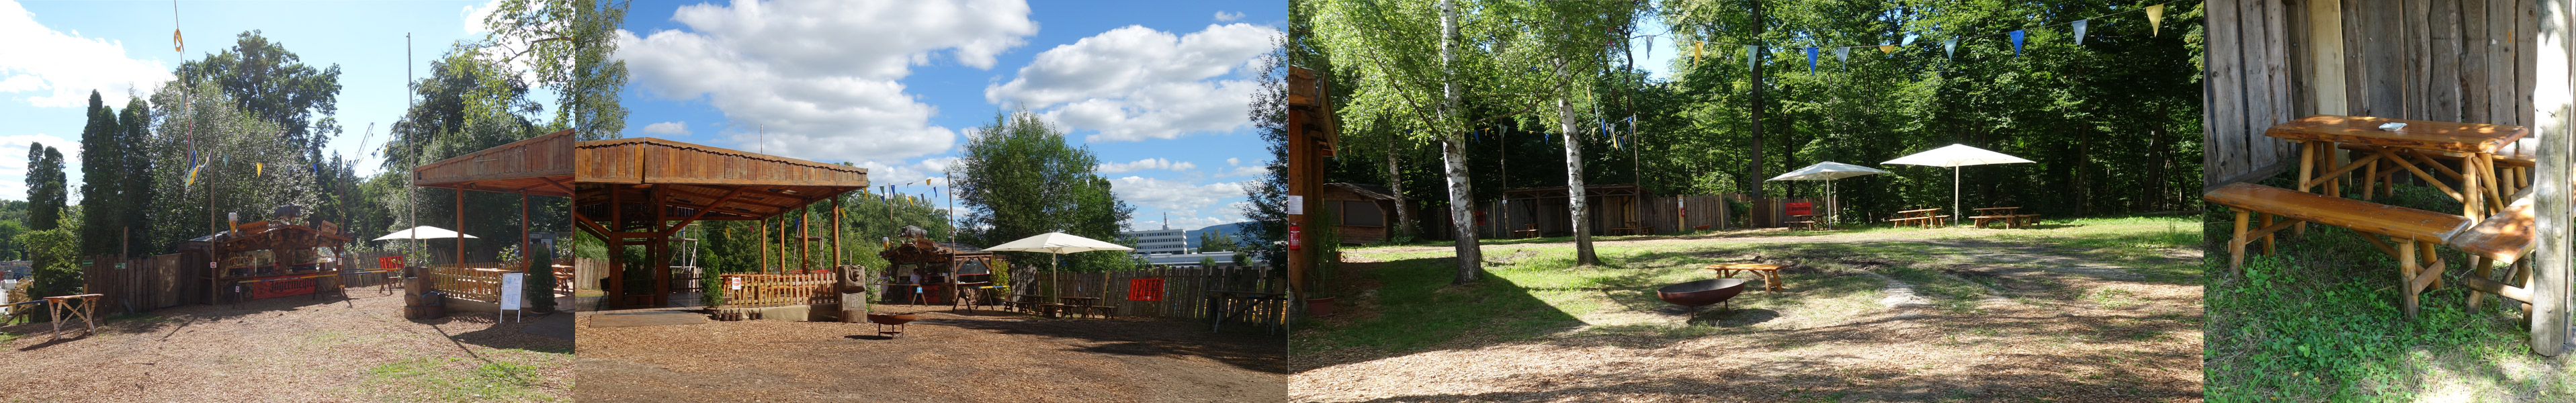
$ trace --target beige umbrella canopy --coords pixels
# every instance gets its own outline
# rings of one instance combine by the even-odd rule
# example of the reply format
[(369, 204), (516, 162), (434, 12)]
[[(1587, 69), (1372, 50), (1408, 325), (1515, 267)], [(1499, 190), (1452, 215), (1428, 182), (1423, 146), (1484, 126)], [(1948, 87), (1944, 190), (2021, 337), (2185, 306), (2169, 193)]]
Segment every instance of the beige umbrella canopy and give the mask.
[(408, 239), (440, 239), (457, 238), (478, 239), (478, 237), (440, 228), (429, 226), (420, 226), (395, 232), (373, 239), (380, 241), (385, 240)]
[[(1131, 251), (1135, 249), (1129, 247), (1060, 232), (1049, 232), (985, 248), (986, 251), (1041, 252), (1050, 253), (1050, 284), (1055, 281), (1055, 268), (1058, 256), (1063, 254), (1093, 251)], [(1050, 285), (1050, 295), (1054, 290)]]
[(2034, 163), (2032, 161), (1989, 150), (1957, 144), (1910, 155), (1881, 163), (1895, 164), (1948, 167), (1954, 168), (1954, 196), (1953, 223), (1957, 222), (1958, 218), (1966, 216), (1960, 208), (1959, 201), (1959, 167), (1970, 165), (2021, 163)]

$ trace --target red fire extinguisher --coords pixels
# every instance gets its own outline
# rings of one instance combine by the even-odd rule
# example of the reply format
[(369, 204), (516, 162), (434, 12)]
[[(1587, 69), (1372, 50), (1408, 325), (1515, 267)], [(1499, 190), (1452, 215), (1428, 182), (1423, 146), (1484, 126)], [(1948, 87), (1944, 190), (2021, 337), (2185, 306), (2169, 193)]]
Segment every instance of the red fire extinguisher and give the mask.
[(1293, 251), (1301, 249), (1302, 243), (1302, 235), (1301, 226), (1297, 223), (1291, 223), (1288, 229), (1288, 248)]

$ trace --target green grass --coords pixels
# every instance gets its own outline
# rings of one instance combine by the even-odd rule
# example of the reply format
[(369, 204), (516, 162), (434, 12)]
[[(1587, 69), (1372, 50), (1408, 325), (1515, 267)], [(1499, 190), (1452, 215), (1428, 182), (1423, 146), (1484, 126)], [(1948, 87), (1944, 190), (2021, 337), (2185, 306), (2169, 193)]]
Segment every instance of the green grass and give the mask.
[[(1345, 254), (1382, 262), (1372, 271), (1351, 274), (1366, 278), (1345, 280), (1377, 284), (1375, 289), (1335, 289), (1345, 304), (1374, 308), (1374, 315), (1309, 322), (1291, 344), (1297, 352), (1358, 346), (1395, 352), (1415, 351), (1463, 338), (1500, 341), (1532, 339), (1554, 335), (1637, 335), (1678, 338), (1754, 330), (1741, 326), (1675, 326), (1622, 316), (1669, 306), (1653, 296), (1655, 286), (1708, 278), (1701, 265), (1741, 261), (1755, 255), (1796, 260), (1823, 273), (1791, 278), (1791, 293), (1750, 292), (1731, 302), (1735, 309), (1769, 310), (1779, 315), (1764, 326), (1798, 326), (1804, 321), (1827, 323), (1877, 310), (1883, 281), (1861, 272), (1874, 272), (1914, 284), (1916, 293), (1949, 310), (1969, 310), (1993, 294), (1993, 285), (1939, 273), (1940, 268), (1976, 257), (1997, 246), (2042, 247), (2048, 254), (2119, 266), (2153, 266), (2131, 271), (2147, 274), (2151, 280), (2194, 285), (2200, 278), (2196, 264), (2132, 264), (2202, 243), (2187, 217), (2059, 220), (2042, 230), (1978, 230), (1924, 239), (1848, 242), (1734, 242), (1734, 238), (1816, 234), (1726, 233), (1704, 241), (1597, 247), (1604, 266), (1576, 268), (1571, 244), (1537, 245), (1552, 239), (1499, 240), (1485, 245), (1485, 280), (1452, 286), (1456, 262), (1450, 250), (1409, 251), (1385, 247), (1348, 249)], [(1831, 234), (1923, 230), (1877, 227), (1821, 232)]]
[(6, 343), (20, 337), (24, 337), (25, 335), (16, 334), (4, 332), (0, 332), (0, 343)]
[[(488, 361), (459, 358), (414, 357), (368, 368), (368, 385), (377, 389), (371, 394), (381, 399), (400, 401), (460, 402), (509, 401), (563, 401), (545, 391), (544, 376), (539, 373), (540, 361), (549, 360), (547, 356), (569, 354), (512, 350), (493, 350), (484, 353)], [(566, 390), (571, 385), (561, 385)]]
[[(2304, 236), (2276, 235), (2278, 256), (2262, 256), (2260, 241), (2250, 245), (2241, 276), (2230, 269), (2224, 247), (2207, 253), (2205, 374), (2209, 401), (2311, 401), (2480, 400), (2565, 401), (2576, 399), (2576, 386), (2558, 360), (2531, 355), (2519, 310), (2488, 301), (2475, 308), (2466, 305), (2467, 291), (2456, 286), (2422, 293), (2420, 316), (2409, 320), (2402, 311), (2396, 261), (2363, 240), (2360, 234), (2340, 228), (2310, 224)], [(2421, 187), (2405, 186), (2395, 198), (2382, 198), (2379, 202), (2436, 211), (2456, 211), (2458, 203)], [(2441, 248), (2447, 285), (2470, 273), (2465, 255)], [(2213, 206), (2212, 225), (2226, 225), (2233, 215)], [(2216, 247), (2228, 235), (2221, 231), (2211, 239)]]

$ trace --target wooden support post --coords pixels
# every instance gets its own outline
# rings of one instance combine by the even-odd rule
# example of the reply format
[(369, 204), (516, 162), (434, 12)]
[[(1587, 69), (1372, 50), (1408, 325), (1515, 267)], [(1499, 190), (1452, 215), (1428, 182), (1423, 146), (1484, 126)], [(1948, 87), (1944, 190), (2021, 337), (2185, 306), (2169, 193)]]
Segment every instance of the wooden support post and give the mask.
[[(2493, 263), (2487, 256), (2472, 253), (2471, 268), (2471, 278), (2480, 279), (2488, 279), (2491, 274), (2490, 267)], [(2478, 288), (2471, 287), (2467, 301), (2468, 308), (2472, 311), (2478, 309), (2485, 292), (2478, 291)]]
[[(2299, 184), (2298, 192), (2312, 192), (2311, 183), (2316, 165), (2321, 153), (2319, 149), (2319, 142), (2311, 141), (2302, 141), (2298, 143), (2300, 149)], [(2293, 235), (2304, 236), (2305, 224), (2300, 224), (2293, 228)], [(2266, 234), (2266, 255), (2272, 253), (2270, 248), (2272, 237)], [(2265, 221), (2268, 225), (2268, 215)]]
[(757, 230), (760, 234), (757, 244), (761, 254), (759, 262), (760, 269), (760, 273), (764, 274), (768, 274), (768, 267), (771, 265), (769, 252), (770, 248), (769, 241), (769, 232), (766, 225), (768, 220), (767, 218), (762, 218), (755, 221)]
[(2571, 64), (2576, 64), (2576, 26), (2576, 0), (2538, 0), (2537, 83), (2533, 92), (2533, 102), (2541, 144), (2536, 155), (2536, 224), (2539, 242), (2535, 251), (2534, 272), (2531, 287), (2534, 291), (2531, 346), (2535, 353), (2553, 357), (2565, 351), (2569, 333), (2568, 314), (2571, 256), (2570, 233), (2571, 159), (2576, 156), (2576, 121), (2576, 82), (2571, 82)]
[(2418, 243), (2411, 240), (2401, 240), (2398, 244), (2401, 276), (2400, 288), (2403, 304), (2403, 310), (2409, 319), (2413, 319), (2417, 316), (2418, 306), (2417, 288), (2413, 285), (2416, 279), (2419, 265), (2416, 255)]
[(455, 247), (455, 259), (452, 263), (460, 265), (465, 264), (463, 241), (465, 234), (462, 222), (462, 212), (465, 207), (462, 201), (463, 189), (455, 189), (453, 194), (454, 226), (457, 236), (453, 238)]
[(602, 239), (607, 248), (607, 275), (609, 280), (607, 302), (610, 308), (624, 308), (625, 268), (623, 258), (624, 252), (622, 238), (613, 234), (620, 231), (618, 227), (622, 202), (623, 185), (603, 185), (609, 196), (608, 212), (610, 221), (602, 233), (594, 234)]
[(2242, 264), (2247, 242), (2246, 236), (2250, 212), (2243, 209), (2236, 209), (2234, 214), (2233, 227), (2233, 236), (2229, 243), (2231, 269), (2235, 270), (2239, 275), (2243, 275)]

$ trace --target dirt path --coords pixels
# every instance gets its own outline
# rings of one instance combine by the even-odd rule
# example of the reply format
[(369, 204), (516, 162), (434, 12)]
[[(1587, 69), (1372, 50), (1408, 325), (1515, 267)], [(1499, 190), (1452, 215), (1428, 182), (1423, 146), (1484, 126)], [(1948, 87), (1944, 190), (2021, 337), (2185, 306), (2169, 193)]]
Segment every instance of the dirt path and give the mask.
[[(1107, 319), (1042, 319), (994, 312), (958, 313), (925, 312), (901, 339), (875, 337), (874, 325), (819, 322), (747, 321), (665, 326), (589, 328), (584, 317), (579, 328), (581, 385), (575, 393), (580, 400), (693, 402), (778, 401), (849, 402), (1160, 402), (1275, 401), (1285, 394), (1284, 349), (1276, 336), (1212, 334), (1195, 322)], [(878, 311), (926, 310), (931, 308), (879, 306)]]
[(103, 322), (99, 335), (49, 342), (50, 323), (0, 327), (0, 332), (28, 335), (0, 344), (0, 396), (6, 401), (147, 402), (524, 401), (560, 400), (570, 397), (572, 342), (519, 332), (527, 323), (495, 323), (491, 314), (461, 314), (429, 321), (409, 321), (400, 316), (402, 297), (352, 289), (353, 299), (286, 297), (248, 302), (239, 307), (194, 305), (155, 311), (148, 317)]
[[(1616, 309), (1579, 315), (1583, 328), (1530, 340), (1498, 340), (1473, 334), (1416, 352), (1395, 353), (1356, 348), (1295, 354), (1292, 401), (1393, 402), (1535, 401), (1556, 402), (2065, 400), (2069, 401), (2196, 401), (2200, 399), (2200, 286), (2155, 281), (2128, 268), (2096, 263), (2080, 251), (1954, 238), (1950, 233), (1976, 230), (1933, 230), (1811, 236), (1657, 238), (1601, 242), (1634, 245), (1784, 243), (1917, 243), (1937, 251), (1913, 261), (1893, 262), (1830, 256), (1773, 255), (1767, 258), (1830, 264), (1790, 280), (1793, 289), (1776, 296), (1790, 304), (1703, 315), (1692, 328), (1677, 309)], [(1863, 291), (1844, 295), (1802, 294), (1799, 283), (1864, 281)], [(1948, 289), (1927, 290), (1886, 271), (1899, 265)], [(1510, 248), (1571, 247), (1566, 244), (1519, 244), (1488, 250), (1489, 256), (1508, 257)], [(1445, 249), (1432, 247), (1375, 249), (1358, 254)], [(2168, 258), (2196, 262), (2198, 252), (2175, 250)], [(1798, 305), (1833, 305), (1848, 312)]]

